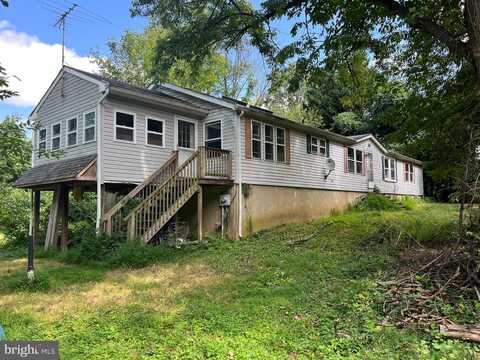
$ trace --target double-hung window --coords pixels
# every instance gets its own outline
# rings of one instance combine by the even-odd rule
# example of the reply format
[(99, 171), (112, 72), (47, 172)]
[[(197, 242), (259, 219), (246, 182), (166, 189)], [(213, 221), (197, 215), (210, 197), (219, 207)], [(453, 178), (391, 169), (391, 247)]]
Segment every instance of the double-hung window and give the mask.
[(222, 147), (222, 136), (221, 121), (213, 121), (215, 122), (210, 122), (205, 124), (205, 146), (207, 147), (221, 149)]
[(120, 141), (131, 142), (135, 142), (135, 115), (133, 114), (120, 111), (115, 111), (115, 139)]
[(363, 159), (364, 161), (363, 151), (349, 147), (347, 151), (347, 170), (349, 173), (358, 174), (363, 174), (363, 166), (364, 168)]
[(278, 128), (268, 124), (263, 124), (256, 121), (252, 121), (252, 135), (251, 139), (252, 145), (252, 154), (253, 158), (279, 162), (286, 162), (286, 146), (287, 148), (286, 130), (282, 128)]
[(405, 181), (408, 182), (414, 182), (414, 168), (412, 163), (405, 163)]
[(252, 154), (254, 158), (262, 159), (262, 127), (261, 123), (257, 122), (253, 121), (255, 122), (252, 122)]
[(39, 152), (46, 151), (47, 147), (47, 129), (45, 128), (38, 130), (38, 148)]
[(389, 181), (396, 181), (397, 178), (396, 173), (396, 162), (394, 158), (384, 157), (383, 160), (384, 164), (383, 165), (383, 169), (384, 173), (383, 174), (384, 180)]
[(77, 130), (78, 126), (77, 122), (77, 118), (76, 117), (67, 120), (66, 129), (66, 146), (73, 146), (77, 144)]
[(52, 151), (60, 149), (60, 144), (61, 144), (60, 140), (61, 132), (61, 123), (57, 123), (52, 125), (51, 147), (51, 149)]
[(96, 114), (95, 110), (90, 112), (84, 114), (84, 143), (92, 141), (94, 141), (96, 137)]
[(264, 125), (264, 149), (265, 159), (273, 161), (274, 159), (274, 127), (269, 125)]
[(307, 135), (307, 152), (313, 154), (323, 156), (327, 156), (328, 152), (327, 150), (328, 146), (328, 144), (326, 140), (321, 138), (318, 138), (313, 136)]
[(282, 128), (276, 128), (276, 161), (281, 162), (285, 162), (285, 152), (286, 148), (285, 143), (286, 145), (285, 138), (285, 130)]
[(147, 124), (146, 125), (147, 129), (146, 134), (146, 144), (150, 145), (162, 147), (164, 146), (164, 125), (163, 121), (147, 117), (146, 120)]

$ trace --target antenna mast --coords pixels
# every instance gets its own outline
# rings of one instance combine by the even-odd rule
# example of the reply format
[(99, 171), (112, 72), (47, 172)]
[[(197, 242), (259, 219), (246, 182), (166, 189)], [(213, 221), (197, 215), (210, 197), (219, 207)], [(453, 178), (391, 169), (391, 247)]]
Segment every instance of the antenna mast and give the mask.
[(61, 14), (60, 15), (58, 19), (54, 25), (54, 27), (58, 27), (62, 32), (62, 66), (64, 65), (65, 61), (65, 25), (66, 19), (71, 13), (78, 5), (74, 3), (68, 8), (68, 9)]

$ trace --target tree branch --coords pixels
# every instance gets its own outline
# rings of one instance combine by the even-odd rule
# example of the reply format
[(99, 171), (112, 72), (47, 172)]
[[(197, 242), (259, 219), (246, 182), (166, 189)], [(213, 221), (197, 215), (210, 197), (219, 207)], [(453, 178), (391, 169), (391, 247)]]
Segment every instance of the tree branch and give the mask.
[(429, 34), (446, 46), (452, 54), (465, 59), (470, 60), (469, 44), (459, 40), (449, 31), (431, 19), (426, 17), (418, 17), (414, 16), (410, 13), (409, 8), (401, 4), (394, 0), (371, 0), (368, 2), (382, 7), (387, 10), (391, 14), (401, 18), (412, 27)]

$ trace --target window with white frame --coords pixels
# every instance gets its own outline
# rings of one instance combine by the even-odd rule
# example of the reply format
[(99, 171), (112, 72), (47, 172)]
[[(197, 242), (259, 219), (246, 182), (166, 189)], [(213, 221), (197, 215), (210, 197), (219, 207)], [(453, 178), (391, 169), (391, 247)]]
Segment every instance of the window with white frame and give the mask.
[(66, 129), (66, 146), (73, 146), (77, 144), (77, 130), (78, 128), (77, 119), (76, 117), (67, 120)]
[(310, 139), (310, 154), (320, 155), (323, 156), (327, 156), (327, 140), (308, 135)]
[(188, 149), (195, 149), (195, 123), (189, 121), (179, 120), (178, 119), (177, 126), (178, 147)]
[(210, 122), (205, 124), (205, 145), (206, 147), (222, 149), (222, 138), (221, 121), (213, 121), (215, 122)]
[(47, 147), (47, 129), (45, 128), (38, 130), (38, 148), (39, 152), (44, 151), (46, 151)]
[(57, 123), (52, 125), (51, 147), (51, 151), (60, 149), (60, 144), (61, 144), (60, 140), (61, 132), (61, 123)]
[(135, 115), (133, 114), (119, 111), (115, 111), (115, 139), (121, 141), (131, 142), (135, 142)]
[(285, 162), (285, 152), (286, 148), (285, 143), (286, 145), (285, 138), (285, 130), (282, 128), (276, 128), (276, 160), (279, 162)]
[(347, 170), (349, 173), (358, 174), (363, 174), (363, 165), (364, 167), (363, 161), (364, 157), (363, 155), (363, 151), (349, 147), (347, 151)]
[(405, 181), (408, 182), (414, 182), (414, 167), (412, 163), (405, 163)]
[(254, 158), (262, 159), (262, 127), (261, 123), (257, 122), (253, 121), (255, 122), (252, 122), (252, 154)]
[(146, 118), (147, 122), (146, 127), (147, 127), (146, 138), (146, 144), (150, 145), (162, 147), (164, 146), (164, 125), (163, 121), (151, 118)]
[(264, 128), (264, 152), (265, 160), (269, 160), (273, 161), (274, 159), (274, 130), (273, 126), (267, 125), (265, 123)]
[(396, 181), (397, 177), (396, 176), (396, 161), (394, 158), (384, 157), (383, 160), (383, 169), (384, 173), (383, 176), (384, 180), (389, 181)]
[(278, 128), (268, 124), (263, 124), (256, 121), (252, 121), (252, 135), (251, 139), (252, 143), (252, 154), (253, 158), (262, 159), (271, 161), (284, 162), (286, 161), (286, 131), (282, 128)]
[(96, 114), (95, 110), (90, 112), (84, 114), (84, 143), (92, 141), (94, 141), (96, 137)]

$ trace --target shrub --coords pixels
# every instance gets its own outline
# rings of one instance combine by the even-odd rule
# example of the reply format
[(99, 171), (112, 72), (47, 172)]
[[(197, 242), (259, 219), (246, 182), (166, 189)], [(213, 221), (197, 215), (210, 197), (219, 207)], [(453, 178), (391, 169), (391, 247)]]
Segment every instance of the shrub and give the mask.
[(10, 186), (6, 185), (0, 188), (0, 227), (5, 235), (5, 245), (9, 247), (26, 246), (30, 215), (30, 197), (28, 192), (10, 187)]
[(67, 251), (64, 257), (64, 261), (72, 263), (83, 263), (95, 261), (105, 261), (106, 258), (117, 249), (118, 249), (121, 244), (125, 242), (125, 238), (118, 236), (110, 236), (103, 234), (99, 236), (95, 234), (87, 234), (80, 240), (79, 244)]
[(374, 193), (370, 193), (362, 197), (355, 202), (351, 208), (352, 210), (357, 211), (379, 211), (398, 210), (400, 207), (398, 203), (391, 199), (383, 195)]
[(77, 245), (81, 243), (83, 239), (91, 239), (96, 236), (95, 224), (93, 224), (87, 220), (80, 220), (70, 224), (70, 239), (73, 246)]
[(159, 249), (142, 243), (139, 241), (129, 241), (122, 244), (114, 251), (110, 253), (106, 261), (111, 266), (116, 267), (139, 268), (152, 264), (156, 259), (156, 254)]

